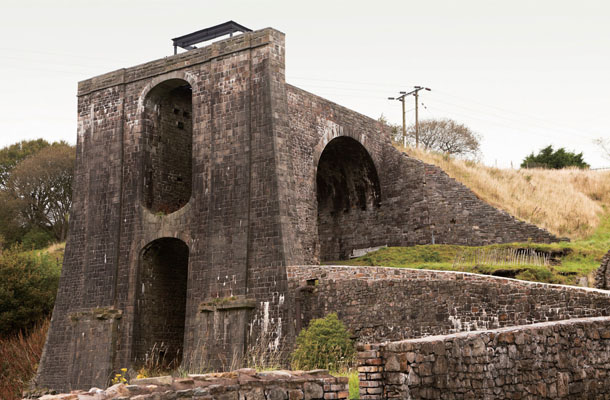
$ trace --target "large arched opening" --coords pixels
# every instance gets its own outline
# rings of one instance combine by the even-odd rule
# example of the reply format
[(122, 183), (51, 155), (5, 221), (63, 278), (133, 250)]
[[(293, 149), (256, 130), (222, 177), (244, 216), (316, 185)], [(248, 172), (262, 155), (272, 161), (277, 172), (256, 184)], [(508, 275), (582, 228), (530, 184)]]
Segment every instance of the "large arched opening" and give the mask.
[(362, 144), (350, 137), (337, 137), (328, 143), (321, 155), (318, 163), (316, 179), (318, 212), (318, 231), (320, 247), (320, 261), (327, 261), (344, 259), (348, 258), (354, 249), (364, 248), (375, 244), (369, 234), (367, 224), (376, 218), (381, 199), (380, 183), (374, 162)]
[(181, 79), (169, 79), (152, 88), (146, 96), (144, 102), (144, 141), (143, 146), (144, 160), (143, 198), (144, 204), (151, 212), (156, 213), (168, 214), (178, 210), (188, 203), (192, 192), (192, 140), (193, 124), (192, 119), (192, 89), (189, 83)]
[(183, 241), (173, 238), (161, 238), (150, 243), (144, 247), (140, 254), (139, 265), (139, 277), (137, 290), (136, 321), (134, 332), (134, 350), (133, 361), (136, 366), (149, 365), (157, 365), (161, 367), (170, 368), (179, 366), (183, 355), (186, 308), (189, 248)]

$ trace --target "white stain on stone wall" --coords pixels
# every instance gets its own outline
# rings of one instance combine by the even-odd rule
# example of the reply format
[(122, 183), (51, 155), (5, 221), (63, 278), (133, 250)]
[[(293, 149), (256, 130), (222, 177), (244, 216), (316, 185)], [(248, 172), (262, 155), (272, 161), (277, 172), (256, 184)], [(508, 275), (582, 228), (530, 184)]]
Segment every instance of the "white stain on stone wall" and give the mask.
[(269, 303), (268, 301), (260, 303), (262, 304), (263, 312), (263, 317), (262, 332), (263, 334), (267, 332), (269, 324)]
[(343, 126), (339, 125), (332, 121), (323, 118), (317, 117), (317, 130), (319, 135), (323, 137), (324, 145), (325, 145), (333, 139), (339, 136), (343, 136)]

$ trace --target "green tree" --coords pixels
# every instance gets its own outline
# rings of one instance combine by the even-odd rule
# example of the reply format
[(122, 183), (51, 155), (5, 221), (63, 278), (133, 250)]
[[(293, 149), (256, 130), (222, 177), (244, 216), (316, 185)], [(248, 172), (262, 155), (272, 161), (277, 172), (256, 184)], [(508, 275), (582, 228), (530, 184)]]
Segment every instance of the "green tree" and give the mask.
[(4, 188), (12, 170), (20, 162), (29, 156), (34, 154), (51, 145), (44, 139), (38, 139), (36, 140), (25, 140), (3, 148), (0, 151), (0, 189)]
[(292, 355), (292, 366), (296, 369), (311, 369), (322, 368), (337, 371), (353, 363), (355, 352), (352, 341), (349, 334), (344, 325), (338, 318), (336, 313), (332, 313), (323, 318), (312, 320), (307, 329), (303, 329), (299, 334), (296, 342), (297, 346)]
[(533, 152), (525, 158), (521, 164), (521, 168), (538, 168), (559, 169), (572, 166), (580, 168), (589, 168), (589, 164), (583, 161), (583, 153), (578, 153), (566, 151), (563, 147), (553, 151), (553, 147), (550, 145), (540, 150), (535, 156)]
[(0, 335), (7, 335), (29, 328), (51, 313), (53, 307), (60, 274), (60, 265), (46, 254), (35, 254), (31, 252), (24, 252), (18, 245), (4, 251), (0, 255)]

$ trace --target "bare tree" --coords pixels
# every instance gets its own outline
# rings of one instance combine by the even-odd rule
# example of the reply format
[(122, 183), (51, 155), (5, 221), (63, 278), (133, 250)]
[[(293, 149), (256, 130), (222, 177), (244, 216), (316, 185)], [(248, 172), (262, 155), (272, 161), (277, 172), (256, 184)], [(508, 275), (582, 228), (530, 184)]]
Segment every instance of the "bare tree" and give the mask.
[(598, 145), (602, 150), (606, 159), (610, 160), (610, 139), (600, 137), (600, 138), (594, 140), (594, 143)]
[(12, 171), (6, 185), (6, 194), (9, 201), (3, 205), (14, 205), (17, 212), (14, 217), (19, 219), (18, 224), (23, 226), (38, 227), (52, 233), (56, 239), (62, 241), (66, 239), (68, 223), (68, 215), (72, 202), (72, 184), (74, 172), (75, 152), (73, 147), (64, 143), (58, 143), (45, 148), (18, 163)]
[[(480, 136), (473, 132), (466, 126), (450, 119), (442, 119), (438, 120), (431, 119), (419, 121), (419, 143), (426, 149), (464, 157), (476, 157), (480, 149)], [(408, 127), (408, 135), (411, 143), (415, 143), (415, 125)]]

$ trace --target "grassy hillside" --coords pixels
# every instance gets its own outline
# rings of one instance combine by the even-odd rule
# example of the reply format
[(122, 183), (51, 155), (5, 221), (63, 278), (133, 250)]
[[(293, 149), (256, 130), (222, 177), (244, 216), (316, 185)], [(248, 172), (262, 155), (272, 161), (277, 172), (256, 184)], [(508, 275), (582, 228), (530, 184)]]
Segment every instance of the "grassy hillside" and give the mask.
[(444, 245), (386, 248), (359, 258), (341, 263), (351, 265), (379, 265), (397, 267), (455, 270), (480, 273), (553, 283), (593, 285), (593, 273), (599, 266), (602, 257), (610, 248), (610, 171), (597, 171), (570, 169), (564, 170), (520, 170), (491, 168), (475, 162), (453, 159), (443, 155), (398, 147), (402, 151), (425, 162), (439, 166), (450, 176), (470, 188), (479, 198), (523, 220), (540, 226), (561, 237), (569, 237), (572, 241), (553, 244), (518, 243), (478, 247)]
[(480, 198), (498, 208), (505, 210), (515, 217), (542, 227), (559, 236), (574, 239), (585, 239), (594, 234), (602, 222), (604, 215), (610, 212), (610, 171), (597, 171), (573, 169), (555, 170), (529, 169), (502, 169), (490, 167), (471, 161), (455, 159), (439, 154), (414, 149), (397, 147), (402, 151), (427, 163), (439, 166), (450, 176), (468, 187)]

